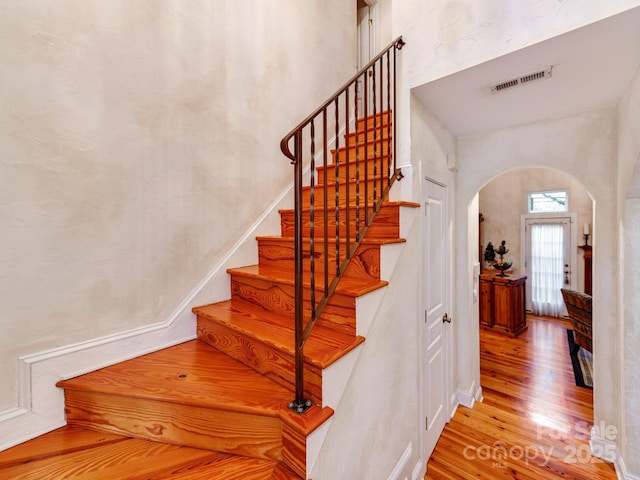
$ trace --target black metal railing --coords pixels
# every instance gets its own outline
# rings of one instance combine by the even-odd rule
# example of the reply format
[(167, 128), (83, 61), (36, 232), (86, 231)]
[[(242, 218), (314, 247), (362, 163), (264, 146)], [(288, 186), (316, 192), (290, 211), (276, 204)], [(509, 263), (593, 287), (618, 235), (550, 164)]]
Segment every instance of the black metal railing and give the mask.
[[(403, 177), (394, 157), (396, 98), (396, 52), (404, 46), (403, 37), (398, 37), (364, 67), (331, 97), (281, 140), (281, 150), (294, 166), (295, 320), (295, 375), (296, 397), (289, 407), (302, 414), (311, 404), (304, 394), (304, 344), (330, 298), (395, 180)], [(306, 187), (304, 180), (306, 165), (309, 169)], [(330, 238), (330, 232), (335, 222), (334, 238)]]

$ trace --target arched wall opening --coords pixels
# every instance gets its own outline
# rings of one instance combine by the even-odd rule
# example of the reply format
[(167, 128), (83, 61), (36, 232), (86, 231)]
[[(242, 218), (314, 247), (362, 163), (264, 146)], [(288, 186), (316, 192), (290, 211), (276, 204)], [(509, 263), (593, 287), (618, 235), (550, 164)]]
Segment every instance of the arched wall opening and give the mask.
[[(594, 201), (589, 192), (581, 182), (572, 175), (556, 168), (542, 167), (518, 167), (495, 176), (479, 189), (477, 202), (481, 220), (478, 229), (478, 261), (484, 273), (492, 273), (491, 265), (483, 260), (484, 249), (489, 241), (496, 247), (504, 239), (510, 252), (504, 257), (513, 262), (513, 266), (510, 275), (516, 277), (528, 274), (522, 260), (524, 256), (524, 243), (523, 218), (537, 217), (529, 213), (528, 196), (530, 192), (566, 190), (568, 194), (567, 214), (576, 219), (571, 226), (574, 234), (571, 270), (570, 274), (575, 277), (567, 287), (585, 292), (584, 249), (577, 246), (584, 246), (583, 227), (586, 223), (590, 230), (593, 223)], [(593, 236), (589, 235), (589, 244), (596, 252), (598, 247), (593, 242)], [(528, 300), (532, 278), (529, 276), (526, 281)], [(567, 364), (570, 365), (570, 356), (566, 355)]]
[[(482, 269), (491, 268), (483, 259), (483, 252), (489, 242), (496, 246), (504, 239), (507, 243), (509, 250), (509, 258), (513, 263), (513, 273), (524, 275), (526, 270), (521, 259), (524, 255), (523, 248), (524, 241), (522, 229), (523, 216), (529, 215), (528, 202), (528, 193), (533, 192), (559, 190), (566, 190), (568, 194), (568, 205), (567, 212), (575, 214), (576, 222), (572, 225), (577, 245), (584, 245), (584, 224), (589, 230), (589, 245), (593, 246), (592, 224), (593, 220), (593, 199), (582, 183), (573, 176), (555, 168), (541, 167), (523, 167), (504, 172), (484, 185), (479, 192), (478, 208), (482, 219), (479, 229), (479, 259)], [(576, 254), (568, 277), (576, 290), (585, 291), (584, 249), (579, 249), (571, 254)]]
[(591, 231), (597, 251), (593, 258), (593, 278), (594, 357), (598, 357), (594, 372), (594, 423), (615, 426), (620, 426), (619, 404), (620, 394), (619, 327), (618, 304), (618, 273), (616, 267), (618, 255), (616, 171), (610, 167), (616, 162), (615, 108), (605, 108), (557, 119), (459, 138), (456, 142), (458, 169), (456, 173), (455, 218), (456, 239), (455, 308), (459, 320), (456, 341), (459, 390), (472, 392), (476, 399), (481, 397), (479, 365), (479, 326), (478, 303), (474, 299), (474, 274), (479, 267), (478, 244), (479, 192), (494, 179), (507, 172), (523, 168), (545, 168), (558, 170), (571, 176), (588, 190), (593, 202)]

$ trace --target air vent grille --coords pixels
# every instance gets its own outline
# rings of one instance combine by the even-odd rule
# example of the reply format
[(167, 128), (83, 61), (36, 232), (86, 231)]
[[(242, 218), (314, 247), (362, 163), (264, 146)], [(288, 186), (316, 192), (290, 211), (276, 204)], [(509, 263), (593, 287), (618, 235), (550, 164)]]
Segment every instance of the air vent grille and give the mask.
[(516, 87), (533, 81), (545, 79), (551, 77), (552, 70), (552, 66), (549, 66), (541, 70), (535, 72), (522, 75), (496, 84), (490, 85), (490, 89), (492, 93), (500, 92), (510, 88)]

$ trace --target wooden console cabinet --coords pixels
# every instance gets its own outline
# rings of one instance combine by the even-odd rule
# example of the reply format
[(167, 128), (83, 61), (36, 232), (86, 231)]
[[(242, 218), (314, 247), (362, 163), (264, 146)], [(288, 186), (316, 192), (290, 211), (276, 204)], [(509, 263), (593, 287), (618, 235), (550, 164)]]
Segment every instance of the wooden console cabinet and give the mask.
[(503, 277), (493, 273), (480, 274), (480, 324), (483, 328), (514, 337), (527, 329), (526, 318), (526, 304), (525, 297), (527, 276), (510, 275)]
[(585, 245), (578, 247), (584, 250), (584, 293), (592, 296), (592, 246)]

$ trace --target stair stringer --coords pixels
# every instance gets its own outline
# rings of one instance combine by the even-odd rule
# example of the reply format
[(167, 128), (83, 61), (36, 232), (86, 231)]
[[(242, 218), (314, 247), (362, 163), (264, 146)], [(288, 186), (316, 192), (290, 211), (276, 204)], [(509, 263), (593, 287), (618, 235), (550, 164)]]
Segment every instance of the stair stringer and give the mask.
[[(364, 344), (359, 346), (323, 370), (322, 375), (322, 406), (334, 407), (339, 404), (358, 356)], [(356, 298), (356, 335), (366, 337), (369, 330), (385, 294), (386, 287), (371, 292)], [(382, 245), (380, 255), (380, 275), (382, 279), (391, 277), (403, 248), (403, 243)], [(411, 224), (417, 214), (418, 209), (413, 205), (403, 206), (400, 210), (401, 229), (403, 222)]]
[[(366, 346), (366, 341), (322, 371), (322, 390), (323, 406), (330, 406), (337, 410), (344, 394), (362, 351)], [(387, 287), (385, 287), (356, 298), (356, 323), (357, 335), (366, 336), (384, 299)], [(308, 479), (320, 454), (334, 418), (332, 415), (307, 437), (306, 462)], [(405, 243), (382, 245), (380, 256), (380, 278), (385, 279), (392, 277)], [(400, 237), (404, 238), (409, 232), (420, 211), (417, 204), (408, 203), (400, 209)]]
[[(403, 236), (407, 240), (388, 280), (389, 284), (383, 290), (383, 298), (377, 309), (367, 340), (361, 347), (349, 381), (339, 404), (334, 405), (335, 414), (314, 434), (323, 438), (308, 438), (309, 454), (315, 454), (314, 458), (308, 458), (307, 478), (384, 478), (384, 471), (391, 472), (407, 450), (413, 452), (404, 463), (417, 465), (422, 461), (419, 457), (418, 415), (418, 392), (414, 390), (418, 373), (415, 358), (417, 346), (415, 333), (417, 328), (416, 319), (420, 313), (415, 290), (419, 273), (418, 257), (419, 251), (420, 209), (416, 208), (408, 216)], [(407, 369), (398, 376), (406, 378), (400, 383), (392, 380), (406, 364)], [(394, 323), (405, 319), (404, 326), (396, 328)], [(392, 337), (388, 339), (389, 332), (399, 332)], [(384, 369), (385, 377), (377, 377)], [(376, 398), (377, 393), (382, 393), (382, 399)], [(396, 385), (400, 387), (401, 391), (394, 390)], [(404, 353), (405, 346), (411, 353)], [(403, 363), (403, 358), (411, 363)], [(381, 346), (384, 352), (378, 351)]]

